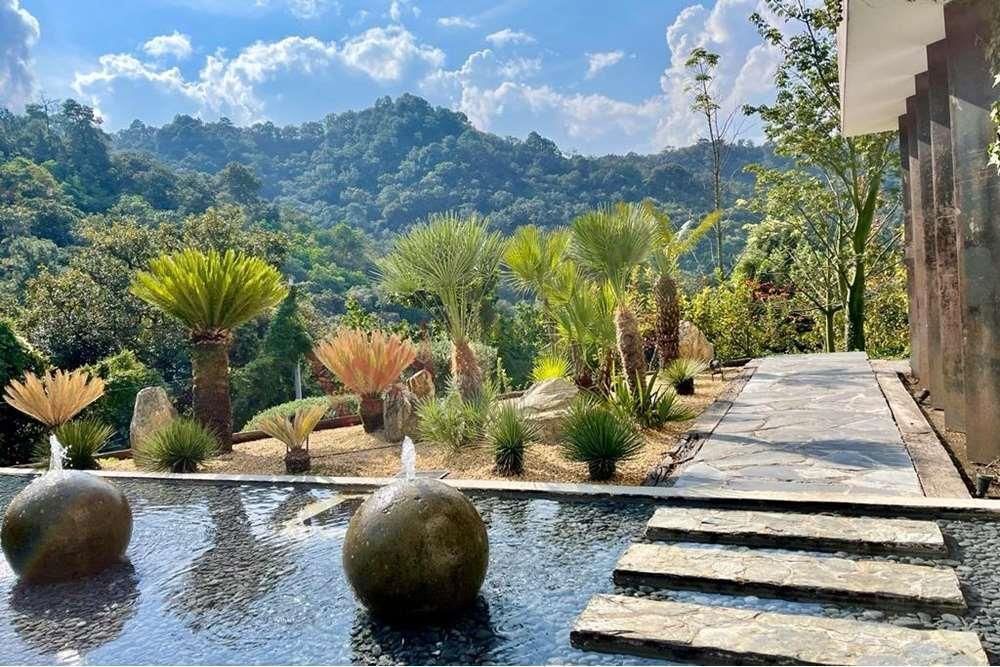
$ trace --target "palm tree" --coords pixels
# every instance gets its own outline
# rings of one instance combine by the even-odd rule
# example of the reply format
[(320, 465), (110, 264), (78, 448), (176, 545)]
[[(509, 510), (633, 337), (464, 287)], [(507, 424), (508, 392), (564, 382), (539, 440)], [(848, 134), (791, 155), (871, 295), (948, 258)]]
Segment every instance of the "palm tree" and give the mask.
[(415, 226), (397, 240), (391, 253), (379, 262), (380, 282), (387, 292), (428, 300), (427, 305), (440, 311), (452, 340), (452, 375), (459, 392), (463, 398), (469, 399), (478, 394), (482, 386), (483, 374), (470, 343), (479, 332), (481, 302), (496, 285), (504, 243), (500, 233), (491, 233), (485, 220), (476, 215), (463, 217), (455, 213), (432, 215), (427, 222)]
[(653, 290), (656, 307), (655, 342), (660, 368), (666, 368), (668, 364), (679, 356), (679, 324), (680, 314), (677, 292), (676, 278), (680, 257), (691, 250), (720, 220), (722, 213), (719, 209), (707, 215), (696, 226), (691, 220), (676, 231), (668, 215), (656, 209), (651, 202), (643, 202), (656, 221), (657, 231), (654, 251), (651, 256), (651, 263), (656, 274)]
[(559, 287), (559, 277), (560, 271), (566, 260), (566, 252), (570, 237), (567, 230), (557, 230), (546, 233), (533, 224), (517, 228), (508, 242), (503, 258), (507, 282), (513, 289), (524, 294), (534, 294), (546, 312)]
[(159, 308), (182, 323), (188, 329), (192, 346), (193, 400), (196, 419), (218, 436), (221, 451), (231, 451), (232, 419), (229, 379), (229, 349), (234, 329), (280, 303), (287, 294), (288, 289), (279, 271), (259, 258), (229, 250), (222, 254), (214, 250), (204, 252), (194, 249), (187, 249), (180, 252), (159, 257), (151, 261), (148, 271), (140, 271), (133, 280), (131, 291), (137, 297)]
[(573, 235), (569, 251), (585, 277), (608, 287), (614, 298), (617, 345), (626, 379), (634, 388), (647, 370), (637, 320), (628, 303), (627, 290), (633, 271), (647, 259), (656, 237), (656, 222), (649, 208), (641, 204), (620, 203), (594, 210), (575, 219), (572, 224)]

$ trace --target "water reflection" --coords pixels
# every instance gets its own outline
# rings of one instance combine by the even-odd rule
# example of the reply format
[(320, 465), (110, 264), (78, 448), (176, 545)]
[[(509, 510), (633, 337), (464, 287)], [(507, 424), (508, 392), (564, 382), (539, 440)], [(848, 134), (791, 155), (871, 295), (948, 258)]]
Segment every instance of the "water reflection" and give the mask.
[(12, 624), (20, 638), (44, 655), (69, 650), (84, 653), (114, 640), (120, 636), (125, 625), (136, 613), (139, 597), (139, 580), (131, 563), (126, 562), (111, 567), (90, 578), (43, 585), (16, 584), (9, 593), (8, 601), (12, 611), (11, 618)]

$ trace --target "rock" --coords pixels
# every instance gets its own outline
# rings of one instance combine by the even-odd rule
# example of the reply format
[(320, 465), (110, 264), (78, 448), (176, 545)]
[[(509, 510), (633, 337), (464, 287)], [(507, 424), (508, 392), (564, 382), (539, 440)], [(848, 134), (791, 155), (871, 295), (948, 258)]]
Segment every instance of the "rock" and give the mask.
[(94, 475), (79, 471), (50, 472), (35, 480), (14, 497), (6, 511), (0, 536), (0, 545), (12, 569), (25, 580), (31, 582), (47, 582), (71, 579), (95, 573), (123, 560), (132, 533), (132, 516), (128, 501), (120, 490), (109, 482)]
[(417, 400), (414, 394), (402, 384), (394, 384), (387, 389), (383, 398), (383, 423), (385, 439), (390, 442), (401, 442), (405, 436), (416, 436), (417, 419), (416, 414), (416, 404)]
[(130, 446), (135, 450), (150, 435), (159, 430), (178, 417), (177, 411), (171, 403), (165, 391), (162, 387), (155, 386), (143, 388), (136, 396), (134, 410), (130, 426)]
[(435, 388), (433, 378), (430, 372), (425, 369), (418, 372), (409, 378), (406, 383), (409, 390), (415, 397), (416, 399), (420, 401), (435, 397)]
[(539, 427), (541, 439), (546, 442), (555, 442), (560, 438), (562, 423), (579, 391), (574, 381), (564, 378), (557, 378), (533, 384), (517, 402), (525, 417)]
[(683, 358), (699, 359), (707, 362), (715, 358), (715, 351), (714, 346), (694, 324), (688, 321), (681, 321), (679, 327), (679, 356)]
[(382, 616), (423, 618), (457, 612), (473, 603), (484, 580), (488, 563), (488, 539), (486, 529), (477, 510), (462, 493), (437, 480), (417, 479), (397, 482), (379, 489), (362, 504), (350, 521), (343, 545), (343, 565), (348, 579), (359, 600), (374, 613)]

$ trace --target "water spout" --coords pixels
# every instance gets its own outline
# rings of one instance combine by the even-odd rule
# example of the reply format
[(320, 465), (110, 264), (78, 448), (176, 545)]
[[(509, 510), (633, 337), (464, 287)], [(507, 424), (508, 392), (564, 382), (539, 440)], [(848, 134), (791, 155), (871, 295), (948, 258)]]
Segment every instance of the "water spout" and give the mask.
[(49, 441), (50, 445), (50, 459), (48, 472), (57, 472), (63, 470), (63, 461), (66, 455), (66, 449), (59, 441), (55, 435), (50, 435)]
[(410, 437), (405, 437), (402, 444), (402, 452), (401, 457), (403, 474), (406, 480), (414, 480), (416, 473), (416, 454), (414, 444)]

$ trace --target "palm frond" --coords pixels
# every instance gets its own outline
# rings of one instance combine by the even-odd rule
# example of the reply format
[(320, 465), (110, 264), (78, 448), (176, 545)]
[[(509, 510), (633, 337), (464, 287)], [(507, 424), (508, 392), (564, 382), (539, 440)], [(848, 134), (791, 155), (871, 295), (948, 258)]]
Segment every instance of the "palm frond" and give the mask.
[(533, 293), (539, 298), (546, 301), (551, 298), (569, 241), (569, 234), (564, 230), (545, 232), (533, 224), (518, 228), (507, 243), (503, 258), (506, 280), (513, 289), (525, 294)]
[(627, 285), (633, 269), (643, 263), (651, 251), (656, 237), (656, 222), (645, 205), (630, 203), (620, 203), (615, 205), (602, 207), (576, 218), (572, 224), (571, 254), (585, 276), (600, 283), (610, 284), (618, 301), (624, 300)]
[(195, 249), (187, 249), (180, 252), (159, 257), (151, 261), (148, 271), (140, 271), (133, 280), (131, 291), (137, 297), (159, 308), (182, 323), (193, 332), (206, 333), (228, 331), (246, 322), (279, 303), (287, 294), (287, 288), (279, 271), (259, 258), (229, 250), (223, 253), (213, 250), (205, 252)]
[(311, 433), (329, 409), (329, 404), (316, 404), (298, 409), (293, 415), (287, 416), (279, 414), (274, 414), (261, 420), (257, 425), (260, 430), (285, 444), (288, 450), (302, 449), (306, 444)]
[(314, 349), (314, 354), (320, 362), (336, 375), (349, 390), (362, 396), (378, 396), (390, 385), (398, 379), (403, 370), (413, 362), (417, 350), (412, 343), (397, 336), (378, 331), (367, 334), (361, 330), (341, 329), (334, 337), (321, 341)]
[(9, 405), (49, 427), (53, 428), (63, 425), (104, 394), (105, 388), (104, 381), (83, 371), (66, 372), (58, 370), (40, 376), (28, 372), (23, 382), (12, 380), (6, 387), (4, 399)]

